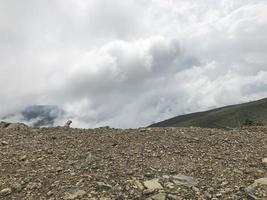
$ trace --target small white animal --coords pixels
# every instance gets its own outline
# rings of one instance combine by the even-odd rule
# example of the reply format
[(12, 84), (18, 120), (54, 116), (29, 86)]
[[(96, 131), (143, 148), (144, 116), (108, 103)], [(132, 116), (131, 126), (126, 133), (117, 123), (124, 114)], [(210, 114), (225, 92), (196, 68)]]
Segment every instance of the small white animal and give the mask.
[(65, 123), (64, 127), (69, 128), (72, 122), (73, 121), (69, 120)]

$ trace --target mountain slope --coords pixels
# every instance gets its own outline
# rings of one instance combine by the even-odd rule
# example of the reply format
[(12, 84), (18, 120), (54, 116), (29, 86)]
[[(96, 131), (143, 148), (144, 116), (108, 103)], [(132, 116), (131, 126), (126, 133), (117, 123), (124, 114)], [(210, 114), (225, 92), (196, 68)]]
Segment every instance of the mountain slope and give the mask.
[(160, 122), (150, 125), (150, 127), (189, 127), (191, 126), (209, 128), (232, 128), (239, 127), (245, 125), (267, 125), (267, 98), (260, 100), (236, 105), (228, 106), (207, 111), (203, 112), (193, 113), (176, 117)]

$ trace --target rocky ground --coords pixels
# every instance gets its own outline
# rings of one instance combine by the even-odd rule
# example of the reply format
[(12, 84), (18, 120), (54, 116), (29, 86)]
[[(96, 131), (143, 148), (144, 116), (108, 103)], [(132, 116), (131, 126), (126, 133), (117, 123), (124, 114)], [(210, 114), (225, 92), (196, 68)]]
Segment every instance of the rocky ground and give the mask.
[(245, 128), (241, 130), (228, 130), (189, 128), (155, 128), (129, 129), (125, 130), (105, 128), (91, 129), (76, 129), (59, 127), (53, 128), (30, 128), (22, 124), (12, 124), (0, 123), (0, 199), (30, 199), (34, 200), (45, 199), (53, 200), (58, 199), (79, 199), (104, 200), (112, 199), (122, 200), (127, 199), (146, 200), (205, 199), (267, 199), (267, 158), (267, 131), (267, 127), (259, 127)]

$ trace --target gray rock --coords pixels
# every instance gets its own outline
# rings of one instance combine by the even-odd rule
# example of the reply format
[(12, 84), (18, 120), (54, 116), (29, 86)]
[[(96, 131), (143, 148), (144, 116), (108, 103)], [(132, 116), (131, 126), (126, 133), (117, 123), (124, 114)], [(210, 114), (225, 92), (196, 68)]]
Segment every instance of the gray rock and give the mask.
[(41, 183), (29, 182), (26, 187), (27, 190), (32, 190), (41, 188), (42, 184)]
[(160, 180), (156, 179), (151, 179), (153, 180), (149, 180), (144, 182), (144, 186), (149, 190), (153, 190), (152, 191), (156, 190), (163, 189), (162, 185), (158, 182)]
[(5, 141), (1, 141), (1, 144), (4, 146), (8, 145), (9, 143)]
[(65, 200), (72, 200), (80, 198), (86, 195), (87, 193), (86, 191), (77, 189), (74, 189), (66, 193), (66, 195), (62, 198)]
[(9, 195), (12, 193), (12, 189), (10, 188), (4, 188), (6, 189), (2, 189), (0, 192), (0, 196), (3, 196), (1, 197)]
[(176, 188), (175, 187), (175, 185), (171, 182), (167, 182), (165, 186), (170, 189)]
[(207, 200), (212, 199), (212, 195), (208, 192), (206, 191), (204, 194), (204, 196)]
[(144, 186), (143, 185), (140, 181), (136, 180), (135, 179), (134, 183), (136, 187), (140, 190), (144, 190)]
[(173, 183), (178, 186), (181, 185), (185, 186), (190, 187), (197, 185), (199, 183), (198, 179), (193, 177), (187, 176), (180, 174), (176, 175), (175, 175), (170, 178)]
[(22, 191), (23, 188), (21, 184), (17, 183), (14, 183), (12, 186), (12, 188), (13, 190), (18, 192)]
[(156, 194), (148, 198), (145, 199), (147, 200), (165, 200), (166, 198), (166, 194), (164, 193), (159, 193), (157, 194)]
[(112, 189), (112, 186), (103, 182), (97, 182), (97, 189), (101, 191), (105, 190), (109, 190)]
[(52, 196), (54, 193), (52, 191), (48, 191), (47, 194), (47, 196)]
[(167, 197), (169, 200), (180, 200), (183, 198), (178, 196), (177, 195), (169, 194), (168, 194)]
[(25, 155), (22, 156), (18, 159), (21, 161), (25, 161), (27, 158), (27, 156)]

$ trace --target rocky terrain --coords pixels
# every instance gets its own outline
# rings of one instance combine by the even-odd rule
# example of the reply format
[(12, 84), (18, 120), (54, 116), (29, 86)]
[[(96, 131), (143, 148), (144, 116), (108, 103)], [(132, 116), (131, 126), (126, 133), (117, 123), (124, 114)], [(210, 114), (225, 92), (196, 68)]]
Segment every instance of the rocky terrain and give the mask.
[(47, 199), (51, 200), (64, 199), (118, 200), (131, 199), (163, 200), (198, 199), (267, 199), (267, 127), (256, 127), (228, 130), (192, 128), (162, 128), (118, 129), (105, 128), (91, 129), (75, 129), (66, 127), (44, 128), (30, 128), (22, 124), (16, 124), (0, 123), (0, 199), (29, 199), (36, 200)]

